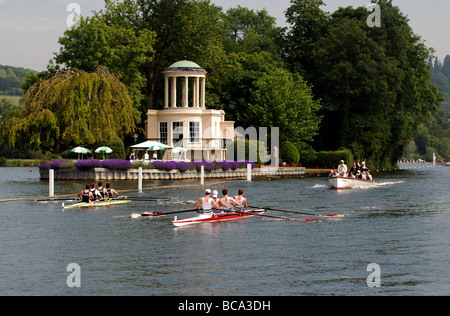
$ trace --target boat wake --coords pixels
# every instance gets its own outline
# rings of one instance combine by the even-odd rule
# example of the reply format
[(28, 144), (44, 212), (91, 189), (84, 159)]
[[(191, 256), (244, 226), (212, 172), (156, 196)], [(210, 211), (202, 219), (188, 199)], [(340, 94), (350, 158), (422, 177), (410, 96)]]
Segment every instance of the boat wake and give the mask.
[(363, 190), (377, 188), (388, 186), (391, 186), (397, 184), (403, 183), (406, 181), (391, 181), (379, 182), (375, 181), (369, 186), (359, 186), (357, 185), (352, 188), (356, 189), (360, 189)]
[(387, 181), (385, 182), (374, 182), (373, 185), (375, 187), (380, 187), (392, 185), (403, 183), (406, 181)]
[(326, 184), (316, 184), (311, 187), (315, 189), (317, 188), (322, 189), (322, 188), (326, 188), (330, 187)]

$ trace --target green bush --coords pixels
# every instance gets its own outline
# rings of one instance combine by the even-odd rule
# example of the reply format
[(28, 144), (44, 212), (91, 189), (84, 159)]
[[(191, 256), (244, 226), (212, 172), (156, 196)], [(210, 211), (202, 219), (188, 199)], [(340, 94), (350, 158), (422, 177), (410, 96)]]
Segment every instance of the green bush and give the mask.
[(121, 139), (117, 138), (118, 139), (113, 139), (107, 146), (111, 148), (113, 151), (112, 153), (107, 155), (108, 157), (108, 159), (126, 159), (125, 154), (125, 147), (123, 142)]
[(300, 156), (297, 148), (295, 145), (288, 141), (287, 141), (282, 145), (281, 156), (283, 162), (288, 163), (292, 163), (296, 164), (300, 161)]
[(312, 168), (328, 168), (332, 169), (337, 168), (341, 160), (344, 160), (348, 167), (350, 168), (353, 162), (353, 155), (351, 151), (347, 149), (336, 151), (324, 151), (316, 152), (312, 150), (308, 151), (302, 152), (301, 162), (303, 167)]

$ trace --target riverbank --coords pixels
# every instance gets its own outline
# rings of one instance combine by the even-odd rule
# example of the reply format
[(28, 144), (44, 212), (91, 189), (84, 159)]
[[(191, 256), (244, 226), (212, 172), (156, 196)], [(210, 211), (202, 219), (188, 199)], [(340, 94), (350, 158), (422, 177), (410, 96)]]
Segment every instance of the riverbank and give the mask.
[(42, 159), (5, 159), (4, 157), (0, 157), (0, 167), (37, 167), (44, 162)]
[[(89, 170), (79, 170), (74, 167), (69, 169), (59, 169), (55, 170), (54, 175), (55, 180), (139, 180), (139, 169), (119, 170), (112, 170), (105, 168), (93, 168)], [(167, 171), (155, 169), (142, 169), (142, 180), (173, 180), (196, 179), (201, 178), (201, 173), (196, 170), (188, 170), (184, 172), (176, 170)], [(303, 167), (264, 167), (260, 168), (255, 168), (251, 170), (251, 177), (271, 176), (273, 177), (282, 176), (302, 176), (306, 174), (306, 169)], [(228, 178), (232, 179), (247, 178), (247, 169), (237, 169), (235, 170), (215, 170), (204, 173), (204, 179), (224, 179)], [(49, 180), (49, 169), (40, 169), (40, 180)]]

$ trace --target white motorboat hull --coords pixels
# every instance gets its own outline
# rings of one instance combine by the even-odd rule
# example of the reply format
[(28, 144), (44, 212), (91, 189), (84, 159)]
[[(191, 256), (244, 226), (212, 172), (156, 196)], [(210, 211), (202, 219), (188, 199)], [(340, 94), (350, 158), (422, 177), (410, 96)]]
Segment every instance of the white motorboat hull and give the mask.
[(343, 189), (360, 188), (364, 188), (369, 187), (373, 185), (373, 180), (364, 180), (355, 178), (341, 177), (333, 177), (328, 179), (329, 183), (329, 184), (332, 189)]

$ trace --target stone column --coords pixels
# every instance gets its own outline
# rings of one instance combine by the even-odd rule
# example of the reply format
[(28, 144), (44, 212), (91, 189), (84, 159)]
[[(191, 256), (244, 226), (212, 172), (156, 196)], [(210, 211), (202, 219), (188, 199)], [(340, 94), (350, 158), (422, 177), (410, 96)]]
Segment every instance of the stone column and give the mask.
[(172, 77), (172, 81), (171, 94), (171, 106), (172, 108), (176, 108), (176, 77)]
[(188, 100), (189, 82), (189, 77), (184, 77), (183, 90), (183, 98), (182, 107), (188, 107)]
[(202, 89), (201, 96), (200, 107), (204, 108), (205, 106), (205, 77), (202, 77), (201, 80), (201, 91)]
[(200, 79), (201, 78), (197, 77), (195, 79), (195, 90), (194, 88), (195, 94), (195, 103), (194, 107), (198, 108), (200, 103), (199, 101), (200, 89), (199, 91), (200, 85)]
[(165, 76), (165, 95), (164, 104), (164, 108), (168, 108), (169, 106), (169, 80), (168, 76)]

